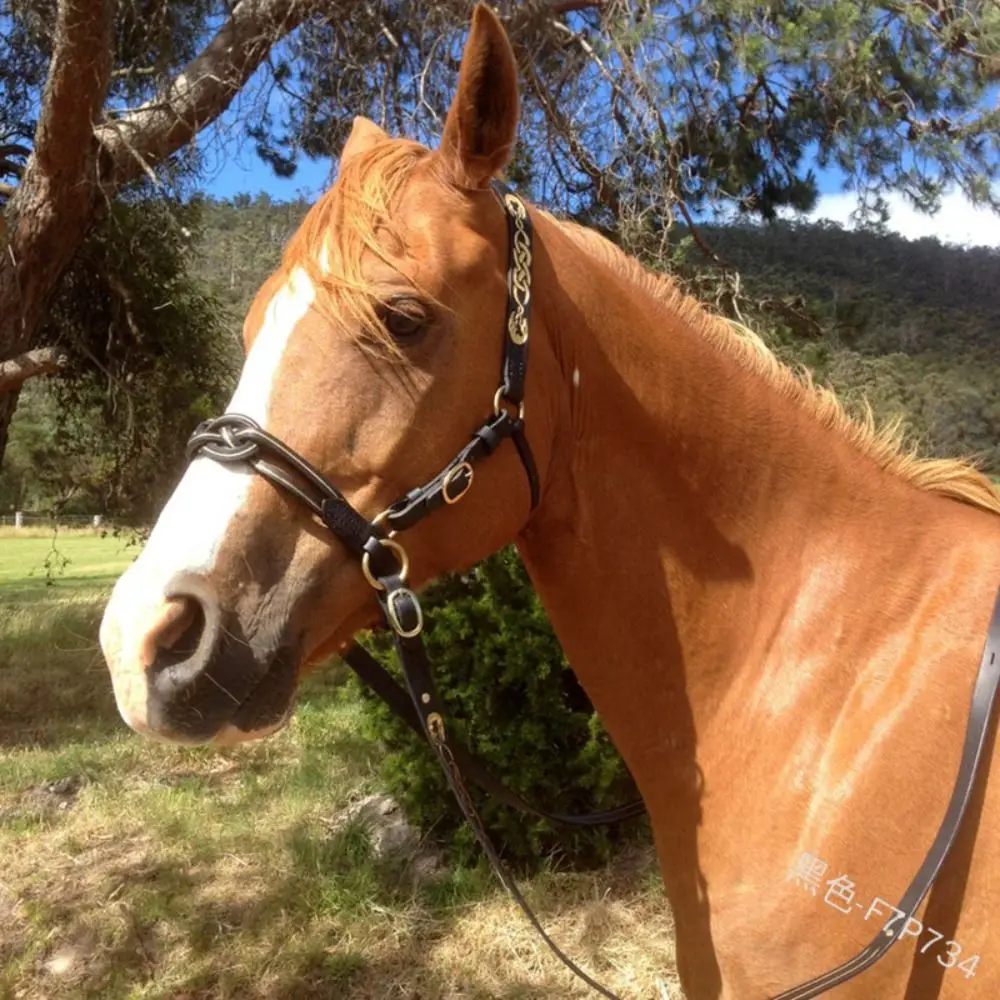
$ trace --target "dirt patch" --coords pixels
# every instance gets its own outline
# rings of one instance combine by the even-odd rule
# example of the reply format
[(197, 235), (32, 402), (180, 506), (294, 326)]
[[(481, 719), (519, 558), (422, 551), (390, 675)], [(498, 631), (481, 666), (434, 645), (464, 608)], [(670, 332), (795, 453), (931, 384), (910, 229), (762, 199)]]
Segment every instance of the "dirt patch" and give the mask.
[(14, 804), (0, 809), (0, 824), (24, 820), (44, 820), (53, 818), (67, 811), (74, 805), (81, 790), (86, 783), (86, 778), (80, 774), (41, 783), (22, 792)]
[(323, 822), (334, 836), (342, 835), (353, 826), (363, 829), (368, 837), (373, 856), (378, 861), (396, 864), (400, 876), (407, 880), (411, 889), (421, 883), (443, 873), (443, 862), (440, 852), (429, 845), (418, 828), (409, 822), (402, 808), (390, 795), (375, 793), (349, 805)]

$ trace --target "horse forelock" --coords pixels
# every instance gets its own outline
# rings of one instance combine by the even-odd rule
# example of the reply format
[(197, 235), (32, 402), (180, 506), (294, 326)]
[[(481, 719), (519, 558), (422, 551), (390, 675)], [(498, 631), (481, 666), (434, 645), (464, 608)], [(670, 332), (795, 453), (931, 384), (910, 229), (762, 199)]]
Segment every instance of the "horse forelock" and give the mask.
[(336, 182), (312, 207), (286, 247), (275, 279), (281, 282), (301, 268), (315, 288), (314, 306), (366, 348), (374, 347), (394, 357), (399, 351), (378, 315), (379, 290), (365, 273), (364, 262), (371, 255), (398, 273), (407, 256), (407, 236), (394, 212), (402, 191), (417, 165), (431, 155), (426, 146), (407, 140), (389, 138), (343, 163)]

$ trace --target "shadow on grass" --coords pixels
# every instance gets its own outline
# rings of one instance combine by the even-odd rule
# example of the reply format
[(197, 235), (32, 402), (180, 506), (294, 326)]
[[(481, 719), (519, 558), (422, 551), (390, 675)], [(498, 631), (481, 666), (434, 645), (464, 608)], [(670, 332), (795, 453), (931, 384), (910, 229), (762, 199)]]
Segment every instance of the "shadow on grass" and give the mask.
[(86, 599), (55, 599), (0, 607), (0, 747), (53, 747), (68, 743), (101, 739), (122, 731), (122, 723), (115, 705), (110, 678), (96, 638), (104, 603)]
[[(293, 867), (263, 886), (258, 883), (240, 884), (238, 872), (228, 886), (212, 885), (197, 870), (178, 863), (159, 863), (115, 874), (127, 881), (115, 916), (93, 917), (78, 906), (47, 914), (50, 940), (60, 943), (48, 951), (48, 960), (66, 946), (89, 947), (89, 959), (79, 967), (71, 981), (59, 984), (47, 972), (43, 955), (35, 962), (38, 994), (53, 998), (99, 995), (110, 1000), (134, 996), (179, 1000), (290, 1000), (316, 1000), (387, 997), (431, 998), (523, 998), (539, 996), (537, 982), (520, 981), (512, 969), (504, 972), (505, 986), (498, 993), (494, 968), (468, 974), (434, 967), (434, 946), (454, 932), (461, 908), (431, 912), (412, 905), (415, 899), (399, 866), (380, 864), (372, 857), (364, 834), (352, 828), (333, 838), (308, 833), (304, 828), (293, 831)], [(546, 987), (545, 996), (570, 996), (568, 992)], [(550, 971), (553, 988), (559, 981), (559, 967)]]
[[(0, 941), (0, 996), (15, 996), (55, 999), (96, 996), (111, 1000), (127, 998), (281, 1000), (360, 996), (446, 996), (446, 986), (424, 963), (429, 942), (449, 932), (450, 918), (436, 914), (428, 937), (429, 914), (407, 922), (408, 889), (398, 867), (373, 860), (365, 833), (354, 827), (335, 835), (300, 826), (288, 833), (291, 863), (269, 874), (259, 860), (242, 868), (219, 850), (186, 852), (144, 837), (114, 839), (16, 879), (22, 919)], [(397, 991), (411, 979), (421, 991)]]

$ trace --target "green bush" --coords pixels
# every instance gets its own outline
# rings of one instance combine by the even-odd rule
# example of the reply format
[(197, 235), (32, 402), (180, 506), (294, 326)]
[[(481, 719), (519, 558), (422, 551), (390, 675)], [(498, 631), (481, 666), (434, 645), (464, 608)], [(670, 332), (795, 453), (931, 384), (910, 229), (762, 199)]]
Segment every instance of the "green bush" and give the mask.
[[(437, 581), (421, 595), (426, 617), (425, 639), (438, 689), (447, 708), (447, 729), (487, 763), (493, 775), (531, 802), (551, 812), (578, 813), (609, 809), (638, 796), (631, 778), (572, 673), (514, 549), (507, 549), (485, 561), (470, 573)], [(355, 679), (351, 682), (364, 699), (365, 732), (387, 748), (381, 778), (415, 823), (454, 849), (461, 861), (479, 856), (472, 833), (465, 826), (433, 752)], [(491, 836), (507, 859), (529, 865), (553, 854), (576, 865), (604, 862), (615, 840), (640, 825), (634, 820), (618, 828), (585, 830), (550, 824), (497, 803), (470, 784), (471, 791)], [(364, 641), (396, 677), (400, 677), (389, 637), (379, 634)]]

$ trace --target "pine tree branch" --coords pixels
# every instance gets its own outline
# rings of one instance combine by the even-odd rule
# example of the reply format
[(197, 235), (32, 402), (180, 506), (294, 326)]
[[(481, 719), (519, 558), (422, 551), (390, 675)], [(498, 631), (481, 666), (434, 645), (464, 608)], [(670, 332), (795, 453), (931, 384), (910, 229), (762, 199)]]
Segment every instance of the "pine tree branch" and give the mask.
[(104, 151), (102, 182), (114, 188), (150, 170), (188, 142), (201, 130), (220, 116), (266, 58), (272, 46), (286, 36), (315, 11), (331, 17), (346, 5), (346, 0), (241, 0), (232, 9), (230, 16), (202, 51), (151, 100), (113, 121), (107, 121), (97, 129), (97, 137)]
[(18, 388), (27, 380), (41, 375), (52, 374), (64, 368), (67, 363), (67, 356), (55, 347), (46, 347), (32, 350), (13, 358), (0, 362), (0, 395)]
[(110, 78), (112, 55), (111, 35), (115, 5), (112, 0), (60, 0), (58, 5), (52, 58), (42, 101), (42, 110), (34, 141), (33, 164), (54, 183), (62, 187), (75, 184), (84, 175), (88, 159), (93, 150), (92, 129), (105, 99)]

